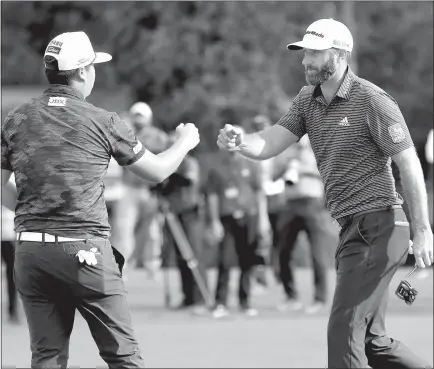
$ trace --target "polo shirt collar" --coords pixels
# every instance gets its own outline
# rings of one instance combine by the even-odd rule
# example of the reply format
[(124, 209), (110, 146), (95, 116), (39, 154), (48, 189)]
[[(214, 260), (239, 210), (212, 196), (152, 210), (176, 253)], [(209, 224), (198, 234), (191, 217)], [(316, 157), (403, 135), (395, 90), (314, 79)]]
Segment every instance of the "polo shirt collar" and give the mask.
[[(355, 78), (355, 74), (354, 73), (348, 65), (347, 70), (345, 76), (336, 94), (336, 96), (337, 96), (343, 99), (349, 100), (350, 98), (350, 93), (353, 82)], [(313, 94), (313, 98), (318, 98), (322, 96), (321, 86), (317, 85), (314, 89)]]
[(353, 72), (349, 66), (348, 65), (346, 74), (336, 94), (339, 97), (348, 100), (350, 99), (350, 93), (351, 89), (355, 76)]
[(64, 95), (77, 98), (83, 100), (84, 100), (84, 97), (79, 91), (68, 85), (52, 84), (54, 85), (50, 85), (50, 87), (44, 91), (44, 94), (51, 96)]

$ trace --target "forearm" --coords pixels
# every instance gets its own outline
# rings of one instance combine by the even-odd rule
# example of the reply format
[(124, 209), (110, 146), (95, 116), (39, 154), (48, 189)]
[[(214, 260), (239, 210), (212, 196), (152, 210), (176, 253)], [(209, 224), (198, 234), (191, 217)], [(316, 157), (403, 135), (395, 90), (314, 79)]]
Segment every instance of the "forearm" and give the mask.
[(416, 232), (420, 230), (430, 229), (427, 193), (422, 169), (419, 160), (416, 161), (401, 163), (399, 167), (401, 178), (404, 199), (407, 203), (409, 209), (413, 231)]
[(169, 149), (155, 156), (151, 151), (147, 150), (143, 156), (136, 162), (127, 167), (130, 170), (137, 175), (146, 180), (153, 182), (161, 183), (162, 182), (175, 172), (182, 162), (189, 150), (188, 150), (187, 146), (178, 141), (173, 144)]
[(241, 154), (247, 158), (254, 160), (263, 160), (268, 159), (267, 154), (267, 150), (263, 150), (266, 148), (266, 140), (262, 137), (260, 133), (254, 133), (252, 134), (247, 134), (244, 138), (244, 142), (240, 145), (238, 149)]
[(2, 197), (1, 201), (2, 205), (9, 209), (10, 210), (15, 211), (16, 204), (17, 200), (17, 193), (16, 188), (13, 183), (9, 182), (5, 183), (7, 184), (2, 185)]
[(264, 160), (269, 159), (278, 155), (288, 148), (290, 146), (299, 140), (298, 137), (287, 129), (280, 125), (277, 124), (257, 133), (245, 135), (243, 142), (239, 147), (241, 154), (246, 157), (255, 160)]
[(164, 178), (164, 179), (168, 177), (176, 171), (182, 162), (189, 151), (187, 147), (179, 141), (177, 141), (168, 149), (156, 155), (159, 159), (161, 165), (160, 169)]

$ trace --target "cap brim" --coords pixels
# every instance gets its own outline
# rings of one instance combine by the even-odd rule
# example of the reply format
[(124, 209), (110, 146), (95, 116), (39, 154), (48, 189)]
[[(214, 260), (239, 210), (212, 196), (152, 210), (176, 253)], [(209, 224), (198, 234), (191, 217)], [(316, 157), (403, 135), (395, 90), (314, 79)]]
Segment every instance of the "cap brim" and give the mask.
[(95, 54), (96, 56), (93, 62), (94, 64), (96, 63), (100, 63), (107, 62), (111, 60), (112, 60), (112, 56), (110, 54), (102, 52), (96, 52)]
[(300, 41), (298, 42), (292, 43), (287, 45), (287, 49), (292, 50), (312, 49), (315, 50), (325, 50), (331, 48), (332, 46), (312, 42)]

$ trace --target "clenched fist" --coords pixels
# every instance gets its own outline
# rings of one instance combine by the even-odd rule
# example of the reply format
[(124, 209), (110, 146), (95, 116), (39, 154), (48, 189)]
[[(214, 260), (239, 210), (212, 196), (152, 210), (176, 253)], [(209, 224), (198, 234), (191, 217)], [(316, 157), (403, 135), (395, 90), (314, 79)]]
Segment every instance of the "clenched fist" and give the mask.
[(233, 126), (228, 124), (226, 124), (223, 129), (220, 130), (218, 137), (217, 144), (219, 148), (228, 150), (229, 151), (233, 151), (238, 149), (240, 145), (242, 145), (244, 141), (244, 132), (242, 128), (237, 126)]
[(181, 141), (187, 146), (188, 150), (192, 150), (194, 148), (199, 144), (200, 140), (200, 138), (198, 130), (196, 126), (192, 123), (182, 123), (176, 128), (176, 132), (179, 140)]

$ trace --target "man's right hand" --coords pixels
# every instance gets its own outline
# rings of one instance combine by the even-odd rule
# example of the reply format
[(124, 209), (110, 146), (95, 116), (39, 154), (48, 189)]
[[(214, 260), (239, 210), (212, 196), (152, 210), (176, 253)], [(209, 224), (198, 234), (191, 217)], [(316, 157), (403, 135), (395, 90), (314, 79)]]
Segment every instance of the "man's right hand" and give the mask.
[(194, 148), (199, 144), (200, 140), (200, 138), (198, 130), (196, 126), (192, 123), (181, 123), (176, 129), (177, 137), (178, 135), (178, 140), (182, 141), (183, 145), (184, 143), (188, 149), (188, 150), (192, 150)]
[(221, 128), (218, 137), (217, 144), (219, 148), (228, 150), (229, 151), (233, 151), (238, 149), (238, 147), (244, 143), (244, 132), (242, 128), (226, 124), (222, 130)]

